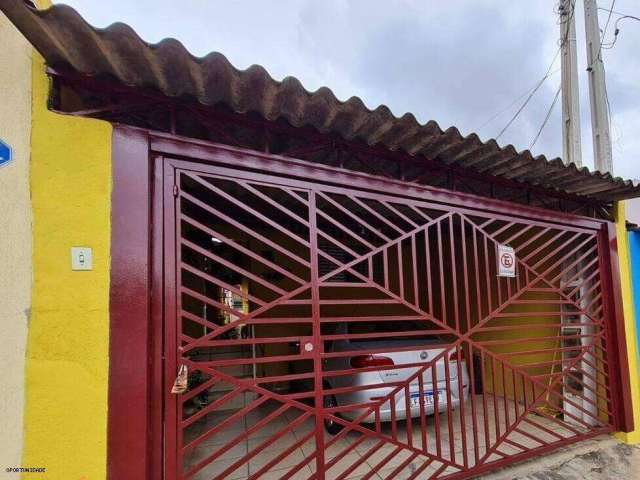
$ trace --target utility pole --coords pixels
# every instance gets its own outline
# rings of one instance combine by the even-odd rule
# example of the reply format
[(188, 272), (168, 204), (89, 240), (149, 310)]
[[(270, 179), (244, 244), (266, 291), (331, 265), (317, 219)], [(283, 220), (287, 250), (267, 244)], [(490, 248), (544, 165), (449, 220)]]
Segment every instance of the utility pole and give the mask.
[(600, 31), (598, 21), (598, 13), (596, 0), (584, 0), (585, 26), (587, 54), (589, 87), (591, 114), (594, 161), (595, 169), (603, 173), (612, 173), (612, 152), (606, 94), (605, 77), (604, 67), (601, 56)]
[(560, 18), (561, 64), (562, 119), (563, 149), (563, 157), (565, 164), (574, 163), (578, 168), (582, 165), (580, 117), (579, 90), (577, 64), (575, 21), (575, 0), (560, 0), (559, 8)]

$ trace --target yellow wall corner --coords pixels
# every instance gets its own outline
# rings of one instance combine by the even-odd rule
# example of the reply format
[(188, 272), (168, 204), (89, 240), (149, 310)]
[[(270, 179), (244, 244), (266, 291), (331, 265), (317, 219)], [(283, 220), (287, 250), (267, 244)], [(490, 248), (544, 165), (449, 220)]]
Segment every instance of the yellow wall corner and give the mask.
[[(24, 467), (46, 467), (46, 474), (24, 474), (23, 478), (59, 480), (106, 479), (109, 299), (111, 186), (111, 125), (105, 122), (59, 115), (47, 110), (48, 82), (42, 57), (34, 52), (32, 68), (32, 96), (31, 187), (33, 215), (33, 309), (28, 333), (25, 388)], [(70, 249), (73, 245), (93, 248), (93, 271), (71, 271)]]
[(626, 227), (626, 220), (624, 202), (617, 202), (616, 209), (616, 229), (620, 271), (620, 281), (623, 304), (624, 319), (631, 388), (635, 431), (628, 433), (615, 433), (616, 438), (626, 443), (640, 443), (640, 389), (638, 349), (637, 336), (631, 279), (629, 249)]

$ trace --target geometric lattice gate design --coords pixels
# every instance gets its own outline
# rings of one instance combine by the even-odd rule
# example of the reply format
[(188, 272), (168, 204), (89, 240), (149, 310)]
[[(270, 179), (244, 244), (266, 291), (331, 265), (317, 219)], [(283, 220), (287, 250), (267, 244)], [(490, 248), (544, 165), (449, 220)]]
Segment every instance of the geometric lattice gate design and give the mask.
[[(176, 169), (165, 197), (165, 329), (166, 383), (165, 414), (166, 476), (170, 479), (396, 479), (461, 478), (613, 429), (612, 366), (608, 358), (608, 308), (599, 230), (579, 226), (554, 224), (384, 193), (238, 171), (220, 174), (221, 168)], [(516, 253), (515, 277), (498, 277), (497, 245), (511, 246)]]

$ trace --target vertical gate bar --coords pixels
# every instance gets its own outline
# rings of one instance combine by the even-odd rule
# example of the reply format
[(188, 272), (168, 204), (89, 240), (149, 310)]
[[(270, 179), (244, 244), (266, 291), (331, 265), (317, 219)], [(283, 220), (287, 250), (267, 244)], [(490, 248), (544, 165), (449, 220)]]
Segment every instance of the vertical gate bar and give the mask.
[(483, 235), (484, 251), (485, 275), (486, 285), (487, 291), (486, 295), (487, 299), (487, 314), (492, 311), (493, 299), (492, 286), (491, 281), (489, 259), (489, 253), (487, 239), (486, 235)]
[(367, 277), (371, 282), (373, 279), (373, 256), (370, 256), (368, 259), (368, 273)]
[(317, 239), (316, 191), (312, 189), (309, 193), (309, 229), (311, 272), (312, 322), (314, 377), (315, 427), (316, 457), (316, 480), (325, 480), (325, 468), (324, 435), (323, 426), (325, 413), (324, 408), (322, 368), (322, 357), (323, 345), (321, 333), (319, 293), (318, 250)]
[(384, 248), (382, 252), (383, 254), (383, 270), (384, 282), (384, 286), (386, 290), (389, 290), (389, 282), (388, 261), (388, 253), (387, 248)]
[(471, 401), (472, 423), (472, 429), (474, 445), (474, 455), (475, 461), (474, 465), (477, 465), (479, 460), (478, 434), (477, 427), (477, 413), (475, 399), (475, 387), (476, 389), (475, 380), (474, 355), (472, 343), (470, 343), (468, 348), (469, 352), (467, 363), (469, 367), (469, 377), (470, 381), (469, 390), (469, 394)]
[(457, 273), (455, 254), (455, 237), (453, 225), (453, 214), (449, 218), (449, 234), (450, 248), (451, 266), (453, 293), (453, 306), (454, 314), (455, 328), (458, 333), (462, 333), (460, 326), (458, 298)]
[(431, 282), (431, 256), (430, 249), (429, 230), (428, 226), (425, 230), (425, 238), (426, 260), (426, 273), (428, 301), (428, 310), (431, 315), (434, 315), (433, 308), (433, 298)]
[[(477, 237), (476, 229), (472, 227), (471, 229), (472, 233), (473, 247), (473, 255), (475, 275), (475, 283), (477, 312), (476, 316), (478, 320), (482, 317), (482, 301), (480, 287), (480, 267), (478, 258)], [(472, 321), (472, 325), (475, 325), (477, 323)]]
[(443, 356), (445, 364), (445, 373), (446, 395), (447, 402), (446, 403), (447, 423), (448, 427), (449, 447), (450, 458), (452, 462), (455, 462), (454, 433), (453, 426), (451, 394), (450, 369), (449, 362), (449, 354), (448, 352)]
[[(165, 304), (165, 263), (174, 263), (172, 254), (167, 249), (164, 238), (172, 229), (166, 226), (165, 213), (165, 198), (168, 193), (164, 184), (164, 158), (156, 155), (153, 159), (152, 209), (149, 213), (152, 233), (150, 248), (152, 255), (151, 277), (149, 278), (151, 289), (151, 315), (150, 350), (152, 370), (152, 379), (149, 397), (152, 418), (149, 437), (151, 442), (150, 478), (159, 478), (166, 475), (163, 463), (163, 451), (165, 444), (163, 437), (163, 424), (166, 419), (164, 408), (164, 382), (166, 365), (160, 360), (165, 356), (164, 335), (166, 319)], [(127, 401), (129, 409), (128, 413), (132, 414), (131, 403)], [(125, 354), (125, 357), (129, 363), (134, 360)], [(131, 288), (131, 280), (129, 276), (127, 287)], [(134, 314), (129, 303), (129, 315)], [(136, 183), (136, 188), (140, 189), (143, 185)], [(126, 421), (128, 428), (132, 427), (131, 422)], [(111, 475), (107, 471), (107, 478), (112, 479)], [(111, 263), (117, 263), (116, 259), (112, 258)], [(131, 330), (126, 333), (131, 339)], [(125, 353), (120, 350), (120, 356)]]
[(418, 307), (420, 307), (419, 294), (418, 276), (417, 267), (417, 258), (416, 237), (415, 233), (411, 238), (412, 270), (413, 289), (414, 297), (414, 304)]
[(407, 383), (404, 390), (405, 396), (405, 422), (406, 426), (405, 426), (407, 438), (407, 442), (410, 447), (413, 447), (412, 417), (411, 404), (411, 400), (409, 386)]
[(495, 358), (490, 355), (491, 361), (492, 388), (493, 402), (494, 418), (496, 430), (496, 438), (501, 437), (500, 418), (498, 411), (498, 403), (496, 391), (496, 381), (495, 362)]
[(466, 237), (465, 220), (461, 217), (460, 222), (461, 220), (460, 227), (461, 231), (462, 247), (463, 273), (463, 277), (465, 296), (465, 318), (466, 328), (465, 333), (469, 331), (471, 327), (471, 321), (469, 291), (469, 277), (467, 257), (467, 248)]
[(490, 443), (489, 426), (488, 417), (488, 413), (486, 390), (486, 379), (487, 379), (485, 371), (485, 359), (484, 352), (480, 349), (481, 359), (480, 363), (481, 369), (481, 374), (483, 382), (483, 387), (482, 391), (483, 399), (483, 422), (484, 426), (485, 448), (485, 452), (489, 447)]
[(398, 268), (399, 284), (399, 296), (403, 299), (405, 299), (404, 272), (403, 264), (402, 241), (399, 241), (397, 245)]
[(511, 369), (512, 371), (513, 390), (514, 394), (514, 419), (517, 419), (519, 414), (518, 404), (517, 385), (517, 381), (515, 369)]
[(163, 394), (165, 403), (166, 414), (168, 418), (166, 423), (165, 466), (165, 474), (182, 478), (183, 467), (178, 468), (178, 447), (177, 443), (179, 419), (178, 414), (178, 404), (180, 400), (177, 395), (171, 395), (169, 388), (177, 373), (178, 359), (176, 338), (178, 338), (177, 323), (179, 308), (177, 290), (177, 274), (180, 239), (176, 222), (176, 199), (173, 194), (175, 182), (175, 168), (165, 167), (164, 172), (164, 222), (165, 226), (164, 239), (164, 244), (166, 255), (165, 267), (167, 270), (165, 274), (165, 325), (165, 352), (166, 362), (164, 366), (165, 373), (164, 390)]
[(440, 414), (439, 399), (439, 388), (437, 376), (436, 371), (436, 367), (435, 362), (431, 368), (432, 376), (432, 382), (434, 402), (434, 412), (435, 430), (435, 434), (436, 450), (437, 456), (442, 457), (441, 438)]
[(426, 420), (424, 382), (423, 376), (422, 374), (418, 376), (418, 381), (420, 416), (421, 439), (422, 445), (422, 450), (427, 453), (428, 449), (427, 428)]
[(389, 399), (391, 411), (391, 436), (394, 441), (398, 440), (397, 439), (397, 431), (396, 398), (397, 394), (393, 394)]
[(381, 426), (380, 409), (378, 408), (376, 408), (374, 413), (375, 423), (376, 432), (379, 433), (381, 432)]
[(442, 240), (441, 229), (441, 222), (437, 222), (437, 242), (439, 262), (440, 293), (441, 301), (441, 315), (442, 321), (449, 325), (446, 314), (447, 310), (446, 306), (445, 287), (444, 277), (443, 256)]
[[(182, 236), (182, 223), (179, 216), (182, 212), (182, 204), (181, 195), (177, 194), (174, 202), (176, 215), (175, 220), (176, 228), (175, 228), (177, 240), (176, 243), (176, 264), (175, 271), (177, 284), (181, 284), (180, 278), (181, 274), (181, 269), (180, 265), (182, 260), (181, 248), (180, 248)], [(183, 445), (183, 441), (184, 433), (182, 427), (179, 426), (183, 418), (183, 401), (181, 395), (176, 395), (176, 399), (178, 426), (178, 430), (176, 440), (177, 457), (176, 461), (181, 477), (184, 470)], [(181, 343), (182, 328), (181, 313), (183, 308), (182, 303), (182, 296), (179, 292), (176, 296), (176, 308), (177, 314), (174, 320), (176, 323), (175, 330), (177, 333), (176, 342)], [(179, 193), (180, 182), (180, 175), (178, 172), (174, 181), (174, 187)], [(177, 365), (179, 368), (182, 356), (178, 353)], [(180, 352), (180, 347), (177, 351)]]
[(507, 391), (506, 372), (506, 368), (505, 364), (501, 362), (502, 381), (503, 397), (503, 403), (505, 415), (505, 431), (507, 431), (509, 427), (510, 422), (509, 411), (509, 403)]
[[(464, 217), (460, 217), (460, 226), (462, 245), (463, 274), (465, 305), (465, 320), (466, 328), (465, 332), (469, 331), (471, 327), (469, 291), (469, 277), (467, 257), (467, 247), (465, 221)], [(467, 365), (471, 365), (469, 368), (470, 373), (469, 388), (469, 394), (471, 402), (472, 423), (472, 427), (475, 461), (476, 464), (478, 460), (478, 443), (476, 423), (475, 401), (474, 397), (475, 391), (473, 373), (473, 357), (471, 345), (469, 343), (469, 356), (467, 361)], [(465, 463), (467, 460), (467, 449), (465, 444)], [(463, 364), (459, 357), (459, 367)], [(464, 404), (464, 396), (462, 396), (461, 403)], [(458, 357), (461, 356), (458, 349)], [(458, 375), (460, 378), (460, 371)]]
[(468, 459), (467, 436), (466, 418), (465, 414), (464, 397), (464, 390), (462, 380), (461, 370), (462, 368), (461, 347), (458, 343), (456, 346), (457, 375), (459, 406), (459, 411), (461, 430), (463, 454), (463, 464), (465, 468), (468, 468)]

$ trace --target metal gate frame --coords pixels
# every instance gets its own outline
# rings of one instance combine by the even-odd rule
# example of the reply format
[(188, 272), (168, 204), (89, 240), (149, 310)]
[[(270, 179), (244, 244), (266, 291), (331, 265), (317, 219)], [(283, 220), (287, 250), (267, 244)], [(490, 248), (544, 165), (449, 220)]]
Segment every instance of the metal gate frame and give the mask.
[(108, 464), (109, 478), (163, 478), (163, 393), (166, 389), (161, 359), (163, 355), (162, 327), (163, 323), (162, 291), (167, 287), (163, 282), (162, 242), (171, 242), (172, 233), (164, 230), (162, 220), (154, 216), (168, 199), (162, 196), (163, 171), (170, 163), (182, 165), (182, 160), (163, 160), (166, 156), (176, 159), (188, 159), (189, 165), (199, 162), (231, 168), (268, 172), (281, 178), (313, 178), (328, 184), (341, 184), (367, 190), (381, 190), (405, 197), (416, 197), (470, 210), (482, 210), (517, 218), (597, 230), (605, 255), (598, 259), (605, 274), (602, 287), (606, 295), (610, 332), (611, 361), (621, 375), (612, 379), (613, 425), (616, 430), (627, 431), (633, 429), (624, 333), (619, 285), (614, 225), (608, 222), (554, 212), (433, 188), (405, 184), (401, 182), (280, 157), (130, 128), (118, 127), (114, 132), (114, 172), (112, 254), (110, 375), (109, 392), (109, 427)]

